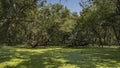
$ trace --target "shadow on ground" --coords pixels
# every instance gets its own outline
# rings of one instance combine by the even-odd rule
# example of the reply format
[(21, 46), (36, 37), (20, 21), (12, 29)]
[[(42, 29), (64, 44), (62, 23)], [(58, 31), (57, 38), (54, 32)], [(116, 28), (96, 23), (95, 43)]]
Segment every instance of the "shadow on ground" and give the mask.
[(111, 68), (116, 67), (120, 67), (120, 50), (116, 48), (83, 48), (77, 49), (73, 48), (75, 49), (65, 48), (55, 48), (39, 49), (33, 49), (19, 48), (7, 47), (4, 47), (0, 48), (0, 68), (96, 68), (105, 67), (103, 68), (107, 67)]

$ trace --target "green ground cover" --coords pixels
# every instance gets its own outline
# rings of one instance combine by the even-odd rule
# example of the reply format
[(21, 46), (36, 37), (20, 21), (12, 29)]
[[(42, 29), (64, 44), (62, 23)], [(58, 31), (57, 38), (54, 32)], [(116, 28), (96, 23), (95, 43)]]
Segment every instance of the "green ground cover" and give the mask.
[(13, 47), (3, 46), (5, 47), (0, 47), (0, 68), (120, 68), (120, 48), (108, 47), (101, 48), (95, 47), (88, 47), (72, 48), (63, 48), (59, 47), (43, 48), (39, 48), (35, 49), (27, 48)]

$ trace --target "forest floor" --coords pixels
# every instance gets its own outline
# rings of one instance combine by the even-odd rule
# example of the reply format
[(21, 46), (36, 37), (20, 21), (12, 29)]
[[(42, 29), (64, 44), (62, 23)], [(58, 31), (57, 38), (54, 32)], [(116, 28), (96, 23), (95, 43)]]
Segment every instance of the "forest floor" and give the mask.
[(66, 48), (58, 47), (38, 48), (34, 49), (30, 48), (18, 47), (2, 46), (4, 47), (0, 47), (0, 68), (120, 68), (120, 48), (112, 47), (106, 47), (102, 48), (96, 47), (88, 47), (72, 48)]

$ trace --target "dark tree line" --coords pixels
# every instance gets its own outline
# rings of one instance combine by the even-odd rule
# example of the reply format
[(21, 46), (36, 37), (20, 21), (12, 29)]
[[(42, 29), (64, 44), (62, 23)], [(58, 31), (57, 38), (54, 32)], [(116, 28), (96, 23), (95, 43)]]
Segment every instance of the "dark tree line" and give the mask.
[[(72, 13), (71, 13), (69, 9), (60, 4), (51, 4), (47, 5), (46, 2), (48, 0), (16, 0), (0, 0), (0, 43), (3, 44), (10, 45), (27, 44), (34, 48), (35, 47), (43, 45), (43, 46), (54, 45), (67, 45), (71, 47), (78, 46), (83, 46), (91, 44), (92, 45), (97, 45), (101, 46), (106, 45), (120, 45), (120, 0), (89, 0), (83, 4), (82, 0), (81, 0), (80, 5), (83, 9), (80, 13), (80, 15), (79, 16), (76, 12)], [(68, 0), (66, 0), (66, 4)]]

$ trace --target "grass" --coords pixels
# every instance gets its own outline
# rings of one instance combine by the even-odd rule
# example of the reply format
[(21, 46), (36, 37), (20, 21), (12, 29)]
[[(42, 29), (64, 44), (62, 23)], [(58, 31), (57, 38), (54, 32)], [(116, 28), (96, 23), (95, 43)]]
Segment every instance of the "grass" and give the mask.
[(120, 48), (107, 47), (103, 48), (92, 47), (88, 47), (72, 48), (63, 48), (59, 47), (47, 48), (40, 48), (34, 49), (28, 48), (24, 48), (4, 46), (5, 47), (0, 47), (0, 68), (120, 68)]

